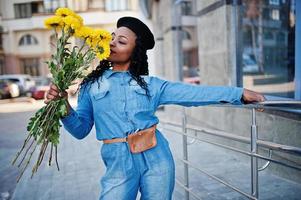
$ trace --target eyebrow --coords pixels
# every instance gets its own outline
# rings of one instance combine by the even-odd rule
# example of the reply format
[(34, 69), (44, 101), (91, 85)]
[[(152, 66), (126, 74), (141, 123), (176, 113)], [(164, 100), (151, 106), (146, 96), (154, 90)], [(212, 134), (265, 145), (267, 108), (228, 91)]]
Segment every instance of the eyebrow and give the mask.
[[(120, 35), (117, 37), (122, 37), (128, 40), (128, 38), (126, 36)], [(116, 36), (116, 35), (113, 31), (111, 34), (112, 36)]]

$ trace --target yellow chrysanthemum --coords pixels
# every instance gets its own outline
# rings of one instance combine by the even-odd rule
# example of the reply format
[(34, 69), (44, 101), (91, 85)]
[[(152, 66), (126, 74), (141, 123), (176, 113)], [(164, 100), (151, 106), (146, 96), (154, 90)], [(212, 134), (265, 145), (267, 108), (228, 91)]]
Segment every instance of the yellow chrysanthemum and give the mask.
[(78, 15), (70, 9), (68, 8), (58, 8), (55, 13), (55, 15), (63, 18), (70, 16), (71, 16), (77, 19), (81, 25), (83, 25), (83, 21), (82, 17)]
[(63, 17), (71, 16), (76, 15), (71, 9), (67, 8), (58, 8), (55, 13), (56, 16)]
[(95, 46), (108, 46), (111, 44), (105, 40), (101, 40), (97, 41), (97, 42)]
[(112, 37), (111, 33), (105, 30), (103, 30), (102, 33), (102, 35), (104, 39), (104, 41), (110, 43), (112, 39)]
[(87, 34), (86, 41), (86, 42), (90, 47), (95, 48), (99, 40), (95, 37), (95, 32), (94, 34), (95, 30), (93, 29)]
[(66, 29), (70, 28), (74, 30), (81, 28), (81, 24), (79, 20), (76, 18), (72, 16), (66, 16), (68, 17), (64, 17), (63, 20)]
[(95, 29), (93, 34), (93, 38), (103, 40), (109, 42), (110, 42), (112, 38), (111, 34), (107, 31), (102, 29)]
[(105, 59), (109, 57), (110, 53), (110, 48), (108, 44), (107, 44), (103, 46), (97, 46), (96, 56), (100, 61)]
[(92, 35), (93, 30), (92, 28), (85, 26), (83, 26), (78, 29), (76, 29), (75, 34), (76, 37), (84, 38), (85, 39), (89, 37), (90, 37), (91, 33)]
[(54, 17), (50, 17), (46, 19), (45, 19), (44, 23), (45, 27), (49, 29), (56, 28), (61, 28), (63, 24), (62, 18), (57, 16), (52, 16)]
[(98, 46), (109, 45), (109, 44), (111, 40), (111, 35), (107, 31), (99, 29), (93, 29), (90, 33), (89, 37), (87, 38), (86, 43), (91, 47), (95, 49)]
[(93, 38), (89, 37), (87, 38), (86, 39), (86, 44), (90, 46), (91, 47), (96, 46), (94, 45), (93, 44), (93, 40), (92, 42)]
[(94, 48), (98, 47), (96, 46), (102, 46), (100, 45), (101, 41), (101, 40), (97, 38), (92, 38), (91, 41), (91, 45), (90, 46)]
[(83, 21), (82, 17), (74, 13), (72, 16), (76, 18), (76, 20), (77, 18), (80, 23), (82, 27), (83, 25)]

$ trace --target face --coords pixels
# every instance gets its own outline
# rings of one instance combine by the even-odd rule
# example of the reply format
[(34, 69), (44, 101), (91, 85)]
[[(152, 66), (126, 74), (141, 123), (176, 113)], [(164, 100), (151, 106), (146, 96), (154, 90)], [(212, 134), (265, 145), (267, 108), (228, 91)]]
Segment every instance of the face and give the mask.
[(133, 51), (135, 46), (136, 34), (132, 31), (129, 29), (125, 27), (119, 27), (117, 30), (112, 33), (112, 40), (110, 44), (110, 48), (111, 52), (110, 56), (108, 60), (116, 64), (125, 64), (129, 62), (130, 61), (130, 57)]

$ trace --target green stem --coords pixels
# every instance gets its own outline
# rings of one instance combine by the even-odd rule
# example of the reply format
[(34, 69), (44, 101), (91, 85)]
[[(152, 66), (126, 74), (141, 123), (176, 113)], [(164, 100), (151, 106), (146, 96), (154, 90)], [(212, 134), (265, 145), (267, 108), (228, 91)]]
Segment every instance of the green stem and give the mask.
[(27, 149), (23, 157), (18, 166), (18, 168), (19, 168), (26, 157), (26, 156), (28, 152), (32, 146), (35, 140), (33, 139), (30, 145)]
[(51, 166), (52, 156), (53, 148), (53, 144), (51, 144), (51, 147), (49, 161), (49, 166)]
[(30, 139), (31, 139), (31, 134), (28, 134), (28, 135), (23, 144), (23, 146), (22, 146), (20, 151), (18, 152), (17, 153), (17, 154), (12, 162), (12, 165), (14, 165), (16, 161), (21, 154), (22, 152), (25, 148), (25, 147)]
[(56, 165), (59, 172), (60, 169), (58, 164), (57, 155), (57, 146), (55, 146), (55, 153)]
[(36, 142), (36, 144), (33, 150), (30, 155), (29, 159), (28, 159), (26, 164), (21, 173), (17, 179), (17, 184), (23, 175), (27, 167), (28, 166), (32, 156), (38, 144)]

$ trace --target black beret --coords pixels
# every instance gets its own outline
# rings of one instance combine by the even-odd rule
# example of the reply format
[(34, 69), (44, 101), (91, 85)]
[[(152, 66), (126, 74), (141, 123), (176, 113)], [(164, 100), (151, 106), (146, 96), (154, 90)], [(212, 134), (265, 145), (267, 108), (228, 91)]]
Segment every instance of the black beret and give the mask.
[(141, 38), (142, 44), (145, 49), (151, 49), (154, 47), (155, 43), (153, 34), (147, 26), (147, 25), (138, 19), (133, 17), (121, 17), (117, 22), (117, 28), (122, 27), (126, 27), (133, 31), (137, 36)]

